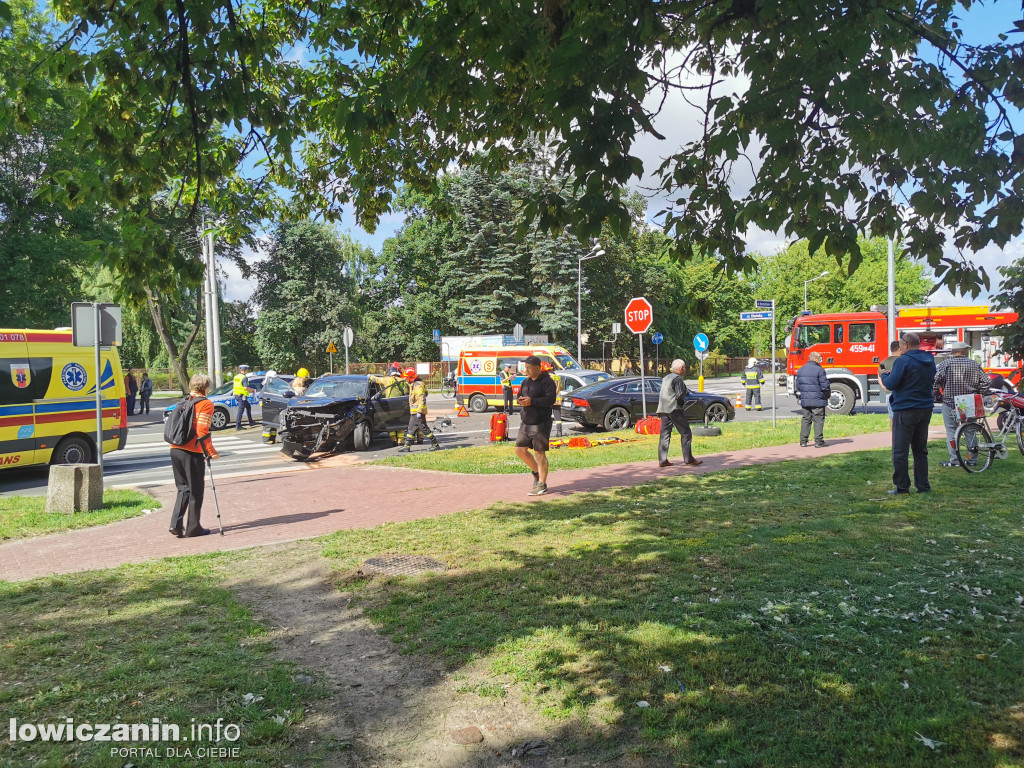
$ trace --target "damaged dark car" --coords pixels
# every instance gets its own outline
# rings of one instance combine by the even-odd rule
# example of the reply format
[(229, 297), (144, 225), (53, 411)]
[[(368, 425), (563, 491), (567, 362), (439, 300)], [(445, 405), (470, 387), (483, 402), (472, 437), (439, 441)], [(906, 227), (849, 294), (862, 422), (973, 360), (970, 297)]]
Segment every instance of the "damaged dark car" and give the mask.
[[(382, 433), (405, 430), (409, 420), (408, 384), (403, 381), (396, 382), (385, 391), (364, 375), (326, 375), (314, 381), (303, 396), (272, 395), (271, 411), (277, 411), (277, 438), (284, 454), (300, 460), (304, 460), (348, 449), (364, 451), (370, 448), (375, 437)], [(264, 403), (264, 421), (269, 412)]]

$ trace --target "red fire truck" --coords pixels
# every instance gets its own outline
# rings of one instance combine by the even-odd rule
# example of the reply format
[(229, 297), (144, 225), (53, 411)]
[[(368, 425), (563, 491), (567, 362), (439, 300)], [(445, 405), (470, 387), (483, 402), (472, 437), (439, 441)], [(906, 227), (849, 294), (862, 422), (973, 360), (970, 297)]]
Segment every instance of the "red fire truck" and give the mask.
[[(792, 332), (787, 338), (787, 390), (794, 395), (795, 372), (807, 362), (810, 352), (819, 351), (832, 389), (829, 413), (850, 414), (858, 400), (866, 403), (885, 403), (885, 395), (878, 383), (878, 363), (889, 356), (888, 319), (881, 311), (797, 316), (793, 321)], [(953, 307), (926, 307), (898, 307), (895, 320), (897, 334), (914, 330), (921, 338), (921, 348), (941, 356), (955, 340), (971, 344), (972, 354), (988, 372), (998, 372), (1019, 384), (1022, 364), (998, 352), (1002, 339), (991, 334), (992, 328), (1015, 322), (1018, 316), (1012, 312), (991, 312), (987, 306)]]

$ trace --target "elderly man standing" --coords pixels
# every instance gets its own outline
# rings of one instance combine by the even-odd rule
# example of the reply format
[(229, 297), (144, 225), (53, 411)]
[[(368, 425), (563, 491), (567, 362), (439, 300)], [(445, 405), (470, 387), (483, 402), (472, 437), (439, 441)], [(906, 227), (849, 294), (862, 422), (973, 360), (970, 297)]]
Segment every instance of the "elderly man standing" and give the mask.
[(825, 447), (823, 428), (826, 407), (832, 392), (827, 377), (821, 364), (822, 356), (817, 352), (811, 352), (807, 362), (796, 373), (796, 388), (799, 392), (802, 411), (800, 442), (801, 447), (807, 447), (812, 423), (814, 427), (815, 447)]
[(671, 365), (671, 371), (662, 381), (657, 412), (661, 419), (661, 424), (658, 454), (660, 467), (673, 466), (667, 459), (673, 425), (679, 430), (683, 456), (685, 465), (696, 466), (702, 464), (702, 460), (695, 459), (692, 453), (692, 432), (684, 412), (685, 398), (689, 394), (683, 377), (686, 370), (685, 361), (676, 358)]
[(908, 332), (901, 337), (906, 350), (896, 360), (888, 373), (879, 368), (879, 379), (886, 390), (892, 392), (892, 409), (894, 413), (892, 435), (893, 490), (887, 492), (896, 495), (909, 494), (909, 456), (912, 451), (914, 459), (914, 483), (919, 493), (929, 492), (927, 453), (928, 430), (934, 404), (932, 389), (935, 379), (936, 369), (933, 354), (920, 349), (920, 338), (916, 333)]
[(957, 341), (950, 346), (951, 356), (937, 366), (932, 389), (933, 398), (937, 401), (941, 397), (943, 418), (947, 439), (948, 461), (941, 464), (945, 467), (953, 467), (959, 465), (955, 448), (955, 433), (959, 424), (955, 400), (957, 396), (972, 394), (990, 395), (990, 379), (980, 364), (969, 357), (970, 344)]

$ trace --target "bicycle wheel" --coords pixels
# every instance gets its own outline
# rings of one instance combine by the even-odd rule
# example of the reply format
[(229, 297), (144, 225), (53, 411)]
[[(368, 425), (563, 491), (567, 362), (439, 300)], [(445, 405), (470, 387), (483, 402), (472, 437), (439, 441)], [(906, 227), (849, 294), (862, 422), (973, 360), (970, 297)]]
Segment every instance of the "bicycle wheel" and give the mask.
[(444, 384), (442, 387), (441, 393), (444, 398), (453, 398), (455, 394), (455, 390), (454, 387), (448, 384)]
[(1019, 416), (1015, 426), (1015, 430), (1018, 447), (1021, 453), (1024, 454), (1024, 422)]
[(988, 448), (979, 448), (979, 445), (992, 442), (991, 436), (981, 423), (969, 422), (962, 425), (957, 429), (955, 437), (957, 457), (962, 467), (969, 473), (980, 473), (989, 468), (993, 459), (993, 450)]

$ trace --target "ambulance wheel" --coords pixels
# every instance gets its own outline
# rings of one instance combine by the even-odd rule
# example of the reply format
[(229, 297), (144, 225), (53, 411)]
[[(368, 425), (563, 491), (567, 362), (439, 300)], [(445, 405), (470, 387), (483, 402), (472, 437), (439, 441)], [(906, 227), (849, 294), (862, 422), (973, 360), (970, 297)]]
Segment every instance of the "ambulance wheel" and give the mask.
[(717, 427), (693, 426), (695, 427), (691, 427), (691, 431), (694, 436), (720, 436), (722, 432), (721, 428)]
[(94, 452), (92, 445), (83, 438), (71, 436), (61, 441), (53, 452), (50, 464), (68, 465), (88, 463), (92, 461)]
[(228, 425), (229, 419), (229, 414), (227, 410), (218, 407), (214, 409), (214, 412), (211, 419), (211, 428), (217, 430), (223, 429)]
[(478, 393), (470, 397), (468, 405), (469, 410), (475, 413), (483, 413), (487, 411), (488, 407), (488, 403), (486, 397)]
[(848, 384), (838, 383), (830, 383), (831, 395), (827, 407), (828, 412), (832, 414), (847, 415), (851, 413), (855, 404), (855, 398), (853, 389)]
[(356, 451), (368, 451), (371, 446), (373, 436), (371, 432), (369, 423), (364, 421), (357, 425), (353, 432), (353, 445)]

